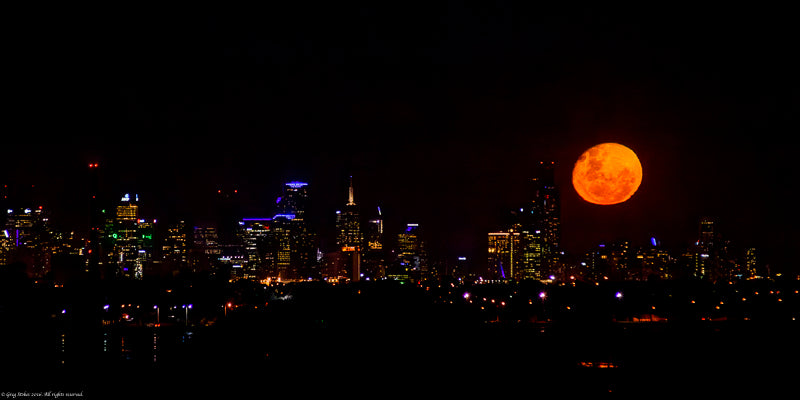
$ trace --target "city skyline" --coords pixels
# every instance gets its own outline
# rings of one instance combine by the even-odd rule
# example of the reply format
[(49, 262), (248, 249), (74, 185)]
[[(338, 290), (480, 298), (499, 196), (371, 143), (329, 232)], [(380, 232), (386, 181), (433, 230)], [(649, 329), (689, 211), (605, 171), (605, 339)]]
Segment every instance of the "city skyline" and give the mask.
[[(453, 257), (483, 244), (482, 235), (520, 194), (508, 190), (528, 178), (530, 165), (549, 159), (561, 166), (556, 178), (560, 188), (569, 188), (568, 170), (583, 150), (600, 142), (624, 142), (640, 156), (644, 170), (643, 184), (631, 200), (615, 208), (585, 205), (571, 190), (563, 190), (564, 246), (579, 249), (601, 240), (660, 236), (665, 244), (677, 244), (695, 231), (695, 221), (707, 215), (717, 216), (733, 240), (764, 248), (780, 263), (790, 263), (798, 237), (791, 182), (799, 173), (785, 140), (798, 127), (790, 77), (796, 62), (786, 56), (790, 44), (785, 12), (697, 7), (689, 15), (680, 10), (531, 8), (501, 4), (473, 8), (452, 4), (426, 10), (391, 10), (381, 7), (327, 9), (319, 13), (284, 4), (259, 17), (236, 13), (154, 14), (127, 10), (111, 19), (94, 19), (73, 10), (62, 13), (21, 14), (14, 24), (28, 24), (34, 31), (12, 47), (11, 124), (19, 128), (5, 140), (7, 166), (1, 181), (46, 188), (45, 199), (61, 201), (47, 207), (65, 216), (80, 205), (81, 181), (86, 163), (101, 163), (120, 193), (137, 191), (169, 216), (193, 207), (198, 213), (210, 208), (203, 195), (220, 187), (238, 186), (253, 207), (268, 204), (282, 183), (294, 179), (310, 182), (323, 194), (320, 216), (338, 205), (349, 175), (356, 177), (362, 204), (379, 204), (388, 216), (403, 215), (447, 236), (431, 242), (432, 250), (444, 251), (448, 242), (457, 244)], [(753, 28), (742, 29), (736, 21), (751, 21)]]
[[(353, 176), (349, 177), (346, 202), (322, 221), (308, 218), (315, 202), (313, 186), (307, 182), (287, 181), (271, 205), (256, 213), (243, 209), (237, 188), (217, 189), (212, 195), (214, 206), (205, 219), (183, 218), (156, 212), (136, 192), (111, 197), (95, 186), (85, 193), (85, 213), (75, 213), (86, 222), (71, 226), (58, 223), (59, 216), (20, 195), (35, 188), (19, 190), (4, 184), (3, 199), (7, 207), (6, 239), (13, 248), (35, 248), (41, 242), (53, 248), (48, 257), (72, 248), (69, 252), (86, 258), (87, 272), (95, 269), (104, 262), (93, 257), (106, 253), (120, 262), (106, 263), (105, 279), (122, 278), (142, 279), (154, 264), (170, 261), (167, 245), (174, 246), (173, 231), (180, 225), (184, 251), (177, 255), (183, 263), (165, 265), (176, 272), (186, 266), (195, 272), (198, 260), (188, 261), (189, 251), (202, 251), (207, 246), (198, 241), (198, 236), (213, 235), (214, 256), (203, 262), (213, 275), (234, 264), (245, 269), (224, 272), (226, 279), (307, 279), (358, 279), (359, 272), (370, 278), (407, 280), (416, 274), (416, 279), (475, 278), (514, 280), (576, 277), (591, 281), (610, 278), (642, 280), (651, 278), (747, 279), (797, 273), (784, 265), (776, 264), (764, 247), (733, 241), (718, 217), (706, 215), (695, 221), (695, 231), (678, 243), (666, 244), (659, 235), (642, 238), (619, 236), (601, 239), (582, 248), (562, 246), (561, 188), (555, 184), (555, 163), (540, 162), (531, 178), (519, 190), (526, 197), (497, 216), (490, 228), (480, 234), (486, 241), (469, 250), (458, 253), (430, 251), (430, 239), (443, 234), (431, 231), (425, 222), (411, 222), (401, 216), (394, 217), (389, 229), (384, 228), (385, 216), (378, 205), (374, 211), (362, 213), (356, 202)], [(19, 217), (26, 221), (31, 216), (45, 220), (48, 232), (20, 230)], [(86, 170), (90, 183), (103, 180), (100, 163), (89, 163)], [(43, 277), (50, 268), (49, 263), (36, 262), (27, 268), (32, 277)], [(279, 247), (264, 253), (264, 240)], [(245, 227), (259, 233), (251, 238), (241, 229)], [(414, 245), (409, 245), (403, 234), (413, 234)], [(6, 264), (14, 252), (3, 251)], [(33, 246), (21, 240), (20, 231)]]
[[(253, 9), (227, 7), (15, 3), (6, 8), (4, 57), (5, 131), (0, 146), (0, 200), (7, 204), (0, 220), (0, 347), (8, 368), (0, 395), (33, 397), (65, 392), (87, 397), (235, 397), (253, 393), (332, 396), (340, 392), (372, 398), (393, 394), (497, 394), (699, 393), (712, 395), (790, 393), (795, 385), (790, 361), (800, 356), (800, 265), (796, 249), (800, 239), (795, 185), (800, 169), (790, 141), (799, 128), (795, 14), (789, 6), (692, 4), (583, 5), (499, 0), (490, 2), (352, 3), (267, 2)], [(572, 187), (573, 166), (589, 148), (615, 142), (634, 152), (618, 173), (637, 191), (621, 204), (601, 205), (588, 202)], [(610, 164), (589, 151), (584, 186), (593, 189)]]

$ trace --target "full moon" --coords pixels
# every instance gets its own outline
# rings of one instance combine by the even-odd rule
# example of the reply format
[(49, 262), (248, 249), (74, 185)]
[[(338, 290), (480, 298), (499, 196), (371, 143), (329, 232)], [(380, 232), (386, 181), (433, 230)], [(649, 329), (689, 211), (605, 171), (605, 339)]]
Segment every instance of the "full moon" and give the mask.
[(602, 205), (618, 204), (627, 200), (635, 193), (642, 181), (642, 166), (636, 154), (626, 146), (615, 143), (603, 143), (592, 147), (584, 152), (578, 159), (574, 167), (572, 177), (573, 185), (577, 193), (585, 200), (591, 203)]

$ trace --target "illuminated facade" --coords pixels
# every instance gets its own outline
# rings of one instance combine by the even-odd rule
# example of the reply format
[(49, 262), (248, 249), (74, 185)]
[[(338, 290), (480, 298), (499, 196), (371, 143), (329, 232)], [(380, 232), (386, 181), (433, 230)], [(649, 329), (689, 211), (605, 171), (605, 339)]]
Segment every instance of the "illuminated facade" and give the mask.
[(745, 250), (745, 259), (744, 263), (746, 276), (749, 278), (755, 278), (762, 277), (762, 272), (761, 274), (760, 268), (757, 249), (752, 247)]
[(519, 280), (528, 279), (534, 279), (539, 280), (544, 279), (544, 273), (546, 250), (545, 235), (539, 229), (523, 230), (520, 229), (520, 242), (519, 244), (522, 258), (514, 278)]
[(359, 212), (354, 199), (353, 181), (351, 176), (348, 197), (348, 201), (342, 211), (336, 211), (337, 246), (343, 254), (345, 258), (351, 260), (348, 267), (350, 278), (354, 281), (359, 280), (361, 273), (360, 269), (362, 253), (364, 249), (364, 237), (361, 228)]
[(495, 278), (520, 280), (532, 279), (540, 280), (561, 269), (560, 230), (560, 198), (554, 175), (555, 163), (540, 162), (526, 188), (527, 199), (519, 209), (512, 212), (513, 218), (505, 228), (498, 232), (489, 233), (489, 257), (487, 261), (488, 272)]
[(344, 251), (355, 251), (363, 246), (363, 236), (360, 222), (358, 209), (354, 201), (354, 195), (352, 177), (351, 177), (349, 190), (348, 201), (342, 211), (336, 211), (337, 240), (337, 246)]
[[(518, 242), (514, 250), (517, 254), (514, 259), (514, 273), (511, 275), (506, 264), (506, 278), (519, 280), (528, 279), (541, 279), (560, 268), (561, 259), (560, 242), (560, 206), (559, 191), (555, 184), (554, 171), (556, 164), (540, 162), (526, 188), (528, 200), (516, 211), (511, 213), (515, 216), (506, 233), (514, 232)], [(497, 273), (499, 258), (492, 258), (487, 266), (491, 272)]]
[(226, 271), (219, 271), (217, 262), (221, 256), (222, 252), (217, 231), (215, 227), (194, 227), (192, 233), (192, 247), (189, 254), (189, 272), (194, 273), (210, 271), (216, 277), (223, 279), (228, 278)]
[(153, 260), (153, 245), (155, 220), (147, 220), (140, 218), (138, 210), (138, 194), (133, 197), (126, 193), (120, 200), (120, 204), (116, 207), (115, 216), (107, 221), (106, 228), (106, 239), (109, 250), (107, 264), (113, 267), (116, 278), (129, 279), (143, 279), (145, 265)]
[(168, 263), (178, 270), (188, 266), (189, 256), (189, 238), (185, 221), (180, 221), (168, 226), (166, 235), (162, 244), (162, 255), (163, 261)]
[(52, 233), (48, 223), (48, 219), (45, 214), (42, 207), (36, 208), (11, 208), (7, 210), (5, 222), (3, 229), (0, 233), (0, 263), (7, 265), (14, 262), (20, 262), (25, 264), (27, 274), (33, 278), (42, 278), (49, 270), (52, 251)]
[(244, 218), (240, 223), (240, 235), (243, 248), (243, 254), (246, 260), (245, 271), (247, 275), (255, 277), (257, 279), (265, 279), (270, 277), (269, 271), (273, 268), (275, 259), (273, 249), (269, 246), (269, 242), (271, 233), (270, 227), (272, 220), (271, 218)]
[(314, 273), (313, 269), (316, 264), (316, 236), (311, 230), (306, 219), (306, 212), (309, 200), (308, 189), (308, 183), (293, 181), (285, 184), (282, 195), (276, 201), (279, 213), (273, 216), (270, 226), (269, 240), (274, 258), (274, 268), (270, 275), (280, 279), (302, 279)]
[(523, 272), (524, 259), (523, 250), (521, 243), (521, 233), (512, 229), (507, 232), (492, 232), (488, 234), (488, 257), (487, 264), (492, 278), (497, 279), (519, 279)]
[(380, 207), (377, 208), (377, 218), (368, 221), (366, 227), (366, 245), (363, 252), (362, 263), (362, 273), (367, 277), (372, 279), (385, 277), (385, 259), (383, 221)]
[(397, 235), (396, 248), (396, 257), (390, 269), (387, 273), (387, 277), (398, 280), (406, 280), (410, 279), (415, 280), (427, 278), (428, 270), (428, 266), (426, 256), (426, 252), (419, 225), (415, 223), (410, 223), (406, 225), (405, 230)]

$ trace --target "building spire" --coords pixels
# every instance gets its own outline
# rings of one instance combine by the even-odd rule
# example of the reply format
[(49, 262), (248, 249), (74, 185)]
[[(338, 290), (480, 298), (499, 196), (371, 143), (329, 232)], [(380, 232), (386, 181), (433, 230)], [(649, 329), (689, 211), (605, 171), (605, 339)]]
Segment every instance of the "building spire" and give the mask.
[(352, 176), (350, 176), (350, 180), (349, 193), (348, 201), (347, 205), (349, 206), (353, 206), (355, 205), (354, 198), (353, 184), (352, 180)]

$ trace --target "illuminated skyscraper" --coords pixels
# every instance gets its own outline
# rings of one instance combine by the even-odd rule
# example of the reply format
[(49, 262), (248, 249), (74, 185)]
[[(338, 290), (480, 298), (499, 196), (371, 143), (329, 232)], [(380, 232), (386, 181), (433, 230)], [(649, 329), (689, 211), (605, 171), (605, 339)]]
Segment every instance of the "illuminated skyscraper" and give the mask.
[(693, 249), (693, 274), (695, 278), (715, 280), (720, 279), (729, 279), (729, 272), (724, 261), (726, 250), (725, 243), (721, 240), (715, 219), (711, 217), (704, 217), (700, 220), (698, 232), (698, 238)]
[(415, 280), (427, 278), (428, 268), (425, 246), (418, 223), (410, 223), (406, 225), (405, 230), (397, 235), (395, 259), (390, 269), (387, 273), (390, 278), (401, 280), (405, 280), (410, 279)]
[(246, 273), (260, 279), (264, 279), (270, 277), (269, 272), (274, 265), (273, 249), (270, 248), (269, 241), (271, 232), (270, 228), (272, 220), (271, 218), (245, 218), (240, 223), (240, 234), (243, 245), (244, 255), (246, 259)]
[(351, 259), (350, 268), (351, 279), (355, 281), (359, 280), (360, 276), (360, 265), (364, 239), (359, 218), (359, 214), (358, 209), (354, 200), (354, 192), (352, 178), (350, 176), (350, 183), (348, 195), (348, 201), (343, 210), (336, 212), (337, 243), (337, 247), (341, 250), (345, 257)]
[(86, 243), (86, 271), (95, 276), (100, 276), (100, 267), (103, 257), (102, 239), (104, 232), (103, 227), (104, 217), (100, 189), (100, 171), (98, 163), (88, 163), (88, 192), (87, 196), (88, 208), (88, 233)]
[(522, 259), (517, 269), (518, 273), (513, 277), (516, 279), (543, 279), (545, 266), (546, 248), (545, 237), (540, 229), (522, 230), (520, 226), (520, 243), (519, 243)]
[(209, 272), (215, 277), (223, 280), (230, 278), (229, 271), (224, 271), (220, 269), (219, 261), (222, 251), (216, 227), (196, 227), (193, 228), (192, 237), (192, 246), (189, 256), (189, 272), (194, 273)]
[(382, 214), (380, 209), (378, 206), (378, 214), (376, 219), (369, 220), (367, 226), (367, 230), (366, 234), (367, 238), (367, 248), (370, 250), (383, 250), (383, 225)]
[(270, 229), (271, 240), (274, 249), (276, 274), (279, 279), (295, 279), (307, 277), (314, 272), (312, 270), (316, 262), (316, 249), (315, 245), (316, 235), (312, 232), (306, 219), (306, 213), (309, 200), (308, 183), (293, 181), (284, 185), (283, 194), (277, 201), (279, 213), (272, 218)]
[(523, 249), (521, 245), (521, 233), (512, 229), (507, 232), (493, 232), (488, 234), (488, 266), (493, 278), (500, 279), (517, 279), (521, 276), (524, 263)]
[(337, 211), (336, 215), (337, 235), (337, 245), (344, 251), (354, 251), (358, 248), (362, 247), (363, 243), (363, 236), (360, 225), (358, 210), (354, 201), (354, 194), (352, 180), (351, 176), (349, 190), (348, 201), (342, 211)]
[(716, 235), (715, 222), (713, 218), (705, 217), (700, 220), (698, 235), (698, 240), (697, 244), (706, 252), (711, 252), (715, 246), (716, 239)]
[[(527, 186), (527, 194), (528, 200), (519, 208), (519, 212), (514, 212), (515, 218), (508, 231), (517, 233), (519, 242), (517, 248), (519, 252), (519, 257), (515, 263), (513, 278), (518, 280), (525, 279), (542, 279), (551, 272), (557, 269), (560, 263), (561, 254), (560, 247), (560, 198), (554, 175), (555, 163), (540, 162)], [(493, 269), (498, 267), (490, 263), (488, 268)], [(501, 259), (494, 259), (495, 263)]]
[(362, 271), (365, 276), (373, 278), (382, 278), (385, 273), (385, 256), (383, 226), (383, 221), (380, 206), (377, 209), (377, 218), (369, 220), (366, 227), (366, 245), (363, 251), (362, 264)]
[(120, 199), (120, 203), (116, 208), (115, 217), (107, 222), (106, 229), (106, 236), (110, 249), (108, 264), (115, 267), (116, 277), (126, 279), (142, 279), (144, 274), (144, 265), (152, 260), (153, 256), (154, 225), (156, 220), (147, 220), (140, 218), (138, 206), (138, 194), (130, 198), (130, 194), (126, 194)]
[(745, 250), (745, 260), (744, 262), (746, 274), (748, 278), (755, 278), (764, 276), (760, 270), (760, 268), (758, 256), (757, 249), (752, 247)]
[(51, 239), (52, 233), (49, 227), (48, 219), (41, 206), (37, 208), (8, 208), (6, 215), (6, 220), (0, 235), (0, 263), (5, 264), (13, 262), (20, 262), (25, 264), (28, 275), (34, 278), (42, 278), (49, 270), (49, 264), (51, 253)]
[(295, 181), (284, 184), (283, 193), (277, 200), (278, 210), (278, 214), (292, 215), (292, 218), (304, 219), (309, 200), (308, 183)]
[(185, 221), (181, 221), (169, 225), (166, 236), (162, 244), (162, 256), (163, 260), (179, 270), (188, 265), (189, 249), (189, 241), (187, 227)]

